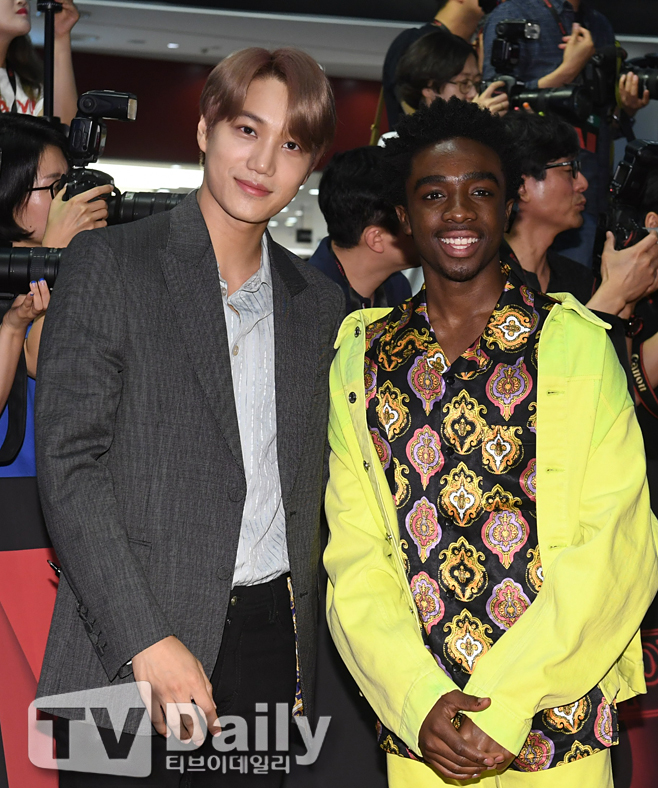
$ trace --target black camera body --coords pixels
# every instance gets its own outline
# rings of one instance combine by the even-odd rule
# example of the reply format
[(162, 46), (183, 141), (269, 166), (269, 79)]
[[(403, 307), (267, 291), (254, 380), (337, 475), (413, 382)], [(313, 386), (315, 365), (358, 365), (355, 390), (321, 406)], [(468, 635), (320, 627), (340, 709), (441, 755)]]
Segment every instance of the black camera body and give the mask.
[(511, 75), (519, 61), (520, 53), (520, 41), (524, 39), (533, 40), (539, 39), (541, 32), (540, 25), (524, 19), (508, 19), (498, 23), (495, 30), (496, 34), (492, 47), (491, 62), (497, 73)]
[(483, 83), (482, 88), (486, 89), (492, 82), (501, 81), (505, 83), (505, 87), (500, 89), (508, 95), (511, 109), (522, 109), (526, 103), (535, 113), (545, 113), (550, 112), (560, 115), (573, 124), (583, 124), (593, 111), (590, 89), (580, 85), (569, 85), (558, 88), (528, 88), (524, 83), (513, 76), (514, 71), (519, 62), (521, 40), (538, 40), (541, 33), (540, 25), (526, 19), (506, 19), (496, 24), (496, 37), (492, 45), (491, 63), (497, 73), (491, 81)]
[(602, 215), (599, 225), (599, 237), (596, 250), (601, 250), (605, 241), (605, 232), (610, 231), (615, 235), (615, 247), (620, 250), (635, 244), (647, 235), (644, 212), (642, 208), (648, 175), (653, 171), (658, 170), (658, 142), (635, 140), (627, 144), (624, 157), (619, 163), (613, 176), (609, 189), (610, 202), (608, 212)]
[(635, 73), (639, 79), (639, 93), (640, 97), (647, 89), (652, 100), (658, 99), (658, 54), (649, 54), (642, 57), (627, 60), (627, 53), (618, 43), (597, 50), (585, 68), (584, 73), (584, 82), (591, 87), (594, 106), (601, 111), (617, 104), (617, 94), (619, 79), (621, 75), (631, 72)]

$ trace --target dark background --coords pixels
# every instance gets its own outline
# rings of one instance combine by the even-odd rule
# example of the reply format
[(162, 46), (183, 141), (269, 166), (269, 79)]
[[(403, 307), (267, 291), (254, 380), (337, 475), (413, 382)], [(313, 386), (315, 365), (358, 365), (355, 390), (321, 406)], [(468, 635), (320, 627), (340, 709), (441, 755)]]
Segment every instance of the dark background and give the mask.
[[(229, 2), (218, 0), (159, 0), (172, 5), (221, 8), (233, 10), (278, 13), (289, 13), (407, 21), (426, 20), (434, 15), (436, 6), (434, 0), (363, 0), (290, 0), (244, 0)], [(658, 34), (658, 0), (590, 0), (590, 4), (607, 16), (617, 34), (650, 36)], [(136, 0), (147, 4), (149, 0)]]

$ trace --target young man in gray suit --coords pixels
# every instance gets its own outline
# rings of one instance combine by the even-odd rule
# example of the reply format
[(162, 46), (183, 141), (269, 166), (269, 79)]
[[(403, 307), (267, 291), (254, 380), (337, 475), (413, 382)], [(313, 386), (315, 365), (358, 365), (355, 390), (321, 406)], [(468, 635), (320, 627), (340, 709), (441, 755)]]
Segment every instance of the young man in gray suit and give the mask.
[[(254, 734), (256, 711), (274, 713), (276, 703), (312, 715), (320, 516), (328, 403), (328, 367), (344, 304), (341, 292), (322, 275), (273, 242), (266, 230), (269, 219), (290, 202), (332, 139), (336, 116), (330, 87), (320, 67), (302, 51), (249, 49), (226, 58), (211, 74), (202, 94), (198, 141), (205, 158), (203, 185), (173, 210), (133, 224), (78, 235), (65, 254), (42, 339), (36, 409), (38, 477), (44, 513), (63, 570), (39, 687), (40, 697), (142, 680), (151, 683), (150, 717), (155, 729), (151, 776), (144, 779), (61, 771), (60, 786), (143, 786), (279, 785), (283, 771), (252, 775), (251, 770), (188, 770), (188, 757), (168, 761), (164, 736), (179, 732), (181, 705), (194, 701), (205, 716), (210, 734), (219, 732), (218, 716), (242, 717), (248, 725), (248, 751), (264, 751)], [(65, 754), (70, 744), (67, 720), (54, 724), (58, 753)], [(191, 757), (217, 755), (210, 736)], [(181, 736), (201, 738), (189, 721)], [(275, 752), (273, 723), (265, 752)]]

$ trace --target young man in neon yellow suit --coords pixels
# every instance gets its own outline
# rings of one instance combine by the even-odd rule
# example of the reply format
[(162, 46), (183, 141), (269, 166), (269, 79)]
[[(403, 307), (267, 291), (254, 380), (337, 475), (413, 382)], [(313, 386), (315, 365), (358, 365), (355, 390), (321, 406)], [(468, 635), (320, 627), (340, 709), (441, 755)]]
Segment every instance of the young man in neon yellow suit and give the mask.
[(520, 175), (501, 121), (475, 105), (455, 101), (436, 103), (405, 119), (387, 149), (399, 193), (399, 217), (420, 251), (427, 287), (399, 308), (357, 311), (342, 324), (331, 374), (330, 479), (325, 507), (332, 535), (324, 558), (329, 576), (328, 619), (338, 650), (380, 719), (379, 740), (388, 753), (389, 785), (421, 788), (463, 784), (508, 788), (607, 788), (612, 785), (609, 748), (617, 741), (616, 703), (645, 691), (638, 627), (658, 587), (657, 524), (650, 511), (642, 441), (623, 373), (606, 333), (606, 324), (569, 295), (541, 296), (518, 281), (498, 252)]

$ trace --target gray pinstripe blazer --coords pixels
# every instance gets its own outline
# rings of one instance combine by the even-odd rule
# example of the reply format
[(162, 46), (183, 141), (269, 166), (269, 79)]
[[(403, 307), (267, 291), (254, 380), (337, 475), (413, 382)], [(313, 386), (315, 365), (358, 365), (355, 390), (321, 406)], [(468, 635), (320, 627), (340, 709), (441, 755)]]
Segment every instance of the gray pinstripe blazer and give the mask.
[[(133, 680), (125, 664), (137, 653), (167, 635), (177, 635), (211, 674), (219, 650), (232, 579), (246, 489), (217, 266), (205, 223), (193, 193), (173, 210), (135, 223), (77, 235), (64, 255), (41, 341), (36, 400), (36, 437), (38, 482), (45, 518), (63, 570), (38, 690), (42, 696)], [(302, 686), (307, 712), (312, 710), (318, 592), (319, 531), (328, 404), (328, 371), (333, 352), (333, 343), (344, 309), (343, 296), (334, 284), (269, 239), (274, 296), (277, 442), (291, 571), (296, 597)]]

